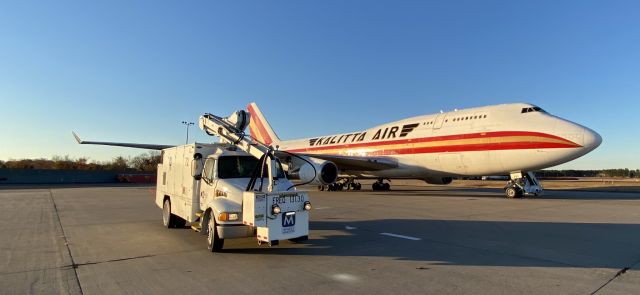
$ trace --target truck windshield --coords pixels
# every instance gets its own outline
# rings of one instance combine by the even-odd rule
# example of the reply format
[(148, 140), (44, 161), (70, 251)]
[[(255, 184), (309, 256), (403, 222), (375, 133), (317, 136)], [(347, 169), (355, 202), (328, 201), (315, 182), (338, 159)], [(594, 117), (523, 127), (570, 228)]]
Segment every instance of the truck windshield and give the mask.
[[(255, 169), (258, 163), (258, 159), (250, 156), (223, 156), (218, 159), (218, 176), (220, 179), (233, 178), (248, 178), (252, 177), (254, 169)], [(276, 178), (284, 178), (284, 174), (281, 165), (277, 160), (277, 172)], [(265, 164), (265, 169), (262, 174), (266, 177), (268, 175), (267, 168)]]

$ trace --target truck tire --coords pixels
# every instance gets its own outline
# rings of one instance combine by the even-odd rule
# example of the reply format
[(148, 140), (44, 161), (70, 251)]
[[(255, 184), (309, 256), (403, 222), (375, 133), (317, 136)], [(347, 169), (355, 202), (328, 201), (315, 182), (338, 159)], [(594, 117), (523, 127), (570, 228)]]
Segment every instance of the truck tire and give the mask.
[(295, 243), (299, 243), (305, 241), (309, 240), (308, 239), (308, 235), (304, 235), (306, 236), (296, 237), (298, 238), (289, 239), (289, 241)]
[(168, 198), (164, 200), (163, 207), (163, 225), (167, 228), (172, 228), (176, 227), (176, 222), (178, 218), (177, 216), (171, 213), (171, 205), (170, 198), (169, 200)]
[(209, 251), (214, 252), (219, 252), (222, 250), (224, 243), (224, 239), (219, 238), (213, 210), (210, 213), (207, 233), (207, 247)]

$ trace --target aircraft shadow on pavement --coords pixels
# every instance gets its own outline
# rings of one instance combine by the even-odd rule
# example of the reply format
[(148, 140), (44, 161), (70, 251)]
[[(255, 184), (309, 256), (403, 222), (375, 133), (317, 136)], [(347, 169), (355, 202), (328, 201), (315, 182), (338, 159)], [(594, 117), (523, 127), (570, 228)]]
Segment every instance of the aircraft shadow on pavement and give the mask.
[[(530, 222), (440, 220), (388, 219), (356, 222), (344, 221), (317, 221), (310, 224), (312, 231), (309, 240), (297, 245), (282, 242), (280, 246), (267, 249), (263, 247), (239, 249), (229, 243), (224, 253), (270, 255), (294, 255), (356, 257), (386, 257), (398, 260), (424, 262), (429, 265), (505, 266), (522, 267), (559, 267), (610, 268), (619, 269), (640, 264), (640, 224), (606, 224), (584, 223)], [(413, 240), (385, 235), (381, 233), (390, 233), (412, 237), (421, 240)]]

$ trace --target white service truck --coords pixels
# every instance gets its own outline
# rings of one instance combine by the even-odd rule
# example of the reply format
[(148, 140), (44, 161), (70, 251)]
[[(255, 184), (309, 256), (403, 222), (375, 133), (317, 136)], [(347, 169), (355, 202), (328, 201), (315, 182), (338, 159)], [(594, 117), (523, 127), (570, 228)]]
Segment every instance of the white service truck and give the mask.
[(199, 125), (207, 134), (220, 137), (222, 143), (207, 144), (197, 143), (163, 149), (162, 156), (162, 163), (158, 165), (156, 204), (162, 208), (164, 225), (169, 228), (184, 225), (187, 221), (193, 229), (207, 235), (207, 248), (214, 252), (222, 249), (225, 239), (256, 237), (259, 244), (278, 245), (280, 240), (300, 241), (308, 239), (309, 227), (309, 213), (311, 206), (307, 192), (297, 191), (292, 182), (288, 180), (281, 165), (272, 148), (245, 137), (244, 131), (249, 123), (249, 114), (241, 110), (226, 118), (221, 118), (207, 113), (200, 117)]
[[(286, 191), (294, 185), (286, 177), (278, 161), (272, 169), (272, 173), (266, 170), (268, 165), (262, 165), (259, 159), (231, 144), (208, 144), (196, 143), (164, 149), (162, 153), (162, 163), (158, 165), (156, 203), (163, 211), (163, 224), (167, 227), (183, 227), (187, 221), (193, 229), (207, 236), (207, 245), (209, 250), (218, 251), (222, 249), (225, 239), (257, 237), (258, 243), (278, 244), (280, 240), (306, 240), (309, 232), (309, 211), (311, 207), (307, 191)], [(263, 176), (273, 175), (273, 188), (269, 192), (266, 177), (251, 178), (257, 173)]]

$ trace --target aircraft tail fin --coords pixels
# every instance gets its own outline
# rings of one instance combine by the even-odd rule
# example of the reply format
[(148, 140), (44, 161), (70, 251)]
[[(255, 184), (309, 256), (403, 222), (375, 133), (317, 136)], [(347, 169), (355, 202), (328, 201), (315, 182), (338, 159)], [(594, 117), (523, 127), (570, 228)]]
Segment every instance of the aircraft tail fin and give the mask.
[(249, 127), (250, 133), (253, 138), (263, 143), (268, 145), (277, 144), (280, 140), (256, 104), (252, 101), (247, 107), (251, 117)]

